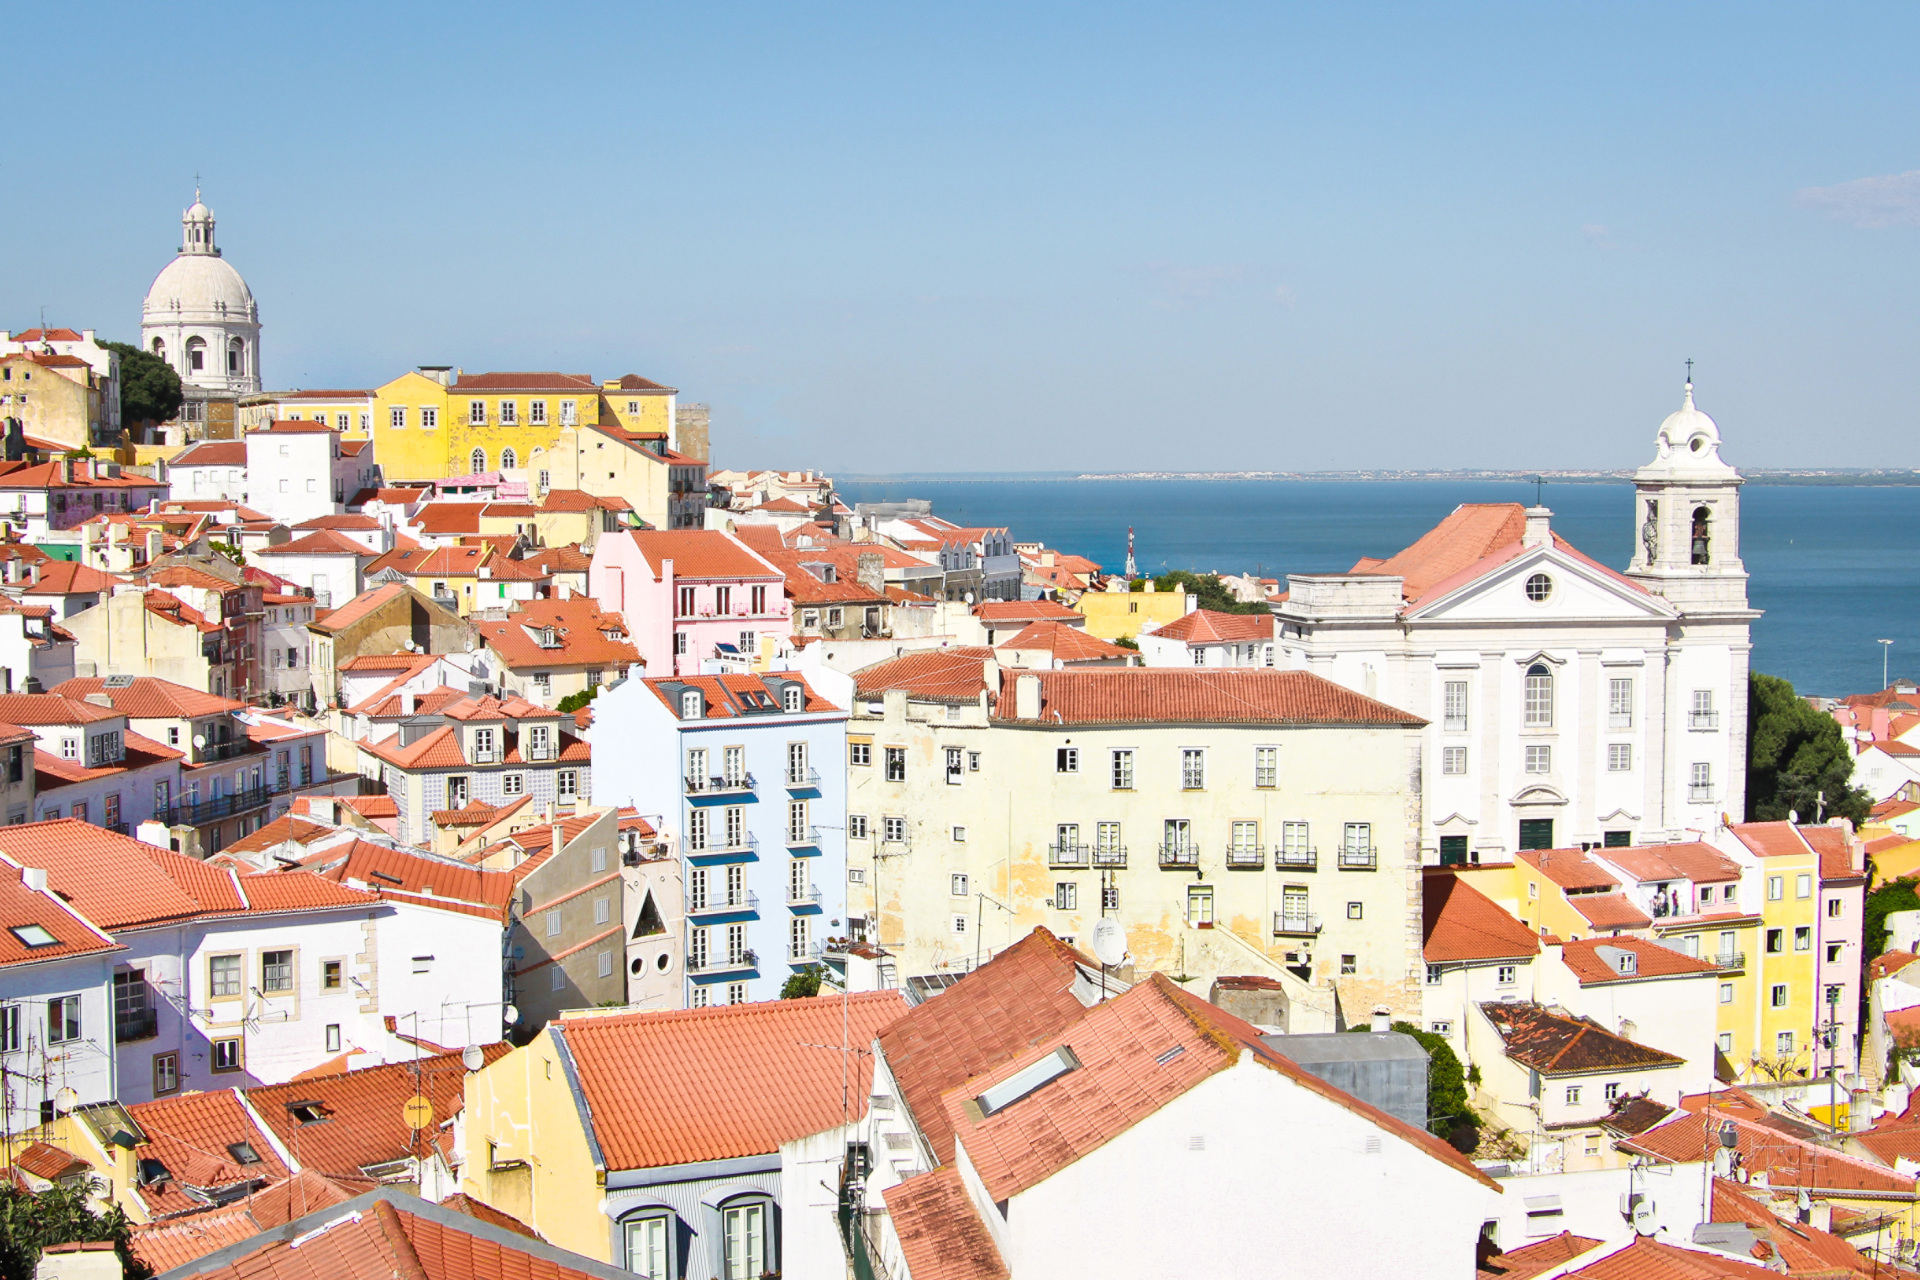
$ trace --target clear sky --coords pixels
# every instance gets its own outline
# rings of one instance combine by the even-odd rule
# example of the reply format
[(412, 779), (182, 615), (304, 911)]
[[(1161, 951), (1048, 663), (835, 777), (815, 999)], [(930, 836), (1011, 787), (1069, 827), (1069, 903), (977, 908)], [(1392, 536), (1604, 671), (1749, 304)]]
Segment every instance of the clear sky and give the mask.
[(265, 378), (271, 387), (374, 386), (417, 364), (648, 375), (712, 406), (716, 465), (820, 465), (839, 472), (1638, 465), (1693, 356), (1700, 406), (1717, 417), (1737, 465), (1920, 465), (1914, 320), (1920, 292), (1920, 7), (1148, 4), (1079, 5), (235, 5), (24, 6), (8, 13), (9, 193), (0, 325), (66, 324), (136, 341), (141, 296), (174, 250), (197, 170), (226, 252), (260, 300)]

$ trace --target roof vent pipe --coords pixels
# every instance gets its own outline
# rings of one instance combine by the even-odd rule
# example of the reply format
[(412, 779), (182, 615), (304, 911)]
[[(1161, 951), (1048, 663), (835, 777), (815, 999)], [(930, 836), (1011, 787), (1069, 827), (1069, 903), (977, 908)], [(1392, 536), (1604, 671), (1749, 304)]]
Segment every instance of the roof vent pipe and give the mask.
[(1391, 1013), (1389, 1007), (1382, 1005), (1376, 1005), (1372, 1011), (1371, 1020), (1371, 1029), (1373, 1033), (1382, 1034), (1391, 1031)]

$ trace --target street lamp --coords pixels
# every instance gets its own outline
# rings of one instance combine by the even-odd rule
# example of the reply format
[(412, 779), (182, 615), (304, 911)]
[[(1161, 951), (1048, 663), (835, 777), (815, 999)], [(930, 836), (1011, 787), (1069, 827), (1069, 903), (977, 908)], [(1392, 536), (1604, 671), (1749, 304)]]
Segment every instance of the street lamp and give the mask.
[(1894, 641), (1888, 638), (1878, 639), (1877, 643), (1883, 645), (1883, 677), (1882, 686), (1883, 690), (1889, 687), (1888, 664), (1888, 657), (1890, 653), (1890, 648)]

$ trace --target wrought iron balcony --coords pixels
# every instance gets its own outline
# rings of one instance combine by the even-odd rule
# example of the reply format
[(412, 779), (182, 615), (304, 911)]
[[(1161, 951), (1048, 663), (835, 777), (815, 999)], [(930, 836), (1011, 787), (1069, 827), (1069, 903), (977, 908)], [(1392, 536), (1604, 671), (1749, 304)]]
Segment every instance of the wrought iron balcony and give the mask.
[(823, 900), (820, 888), (810, 885), (801, 890), (790, 886), (787, 892), (787, 905), (796, 908), (818, 908)]
[(1689, 785), (1689, 803), (1712, 803), (1714, 799), (1714, 790), (1710, 783), (1706, 785)]
[(1231, 869), (1265, 869), (1265, 845), (1252, 845), (1230, 844), (1226, 852), (1226, 866)]
[(1283, 846), (1275, 850), (1275, 868), (1281, 870), (1317, 871), (1317, 848), (1312, 847), (1300, 848), (1288, 848)]
[(1727, 971), (1743, 971), (1746, 966), (1746, 957), (1744, 952), (1718, 952), (1706, 957), (1710, 962)]
[(756, 787), (756, 781), (751, 773), (744, 773), (731, 776), (689, 777), (685, 778), (685, 792), (691, 796), (710, 796), (752, 793)]
[(1198, 865), (1199, 851), (1197, 846), (1192, 844), (1168, 844), (1164, 843), (1159, 846), (1158, 862), (1160, 867), (1170, 869), (1195, 869)]
[(689, 964), (688, 970), (690, 974), (704, 975), (738, 971), (742, 972), (756, 970), (758, 966), (757, 953), (749, 948), (732, 957), (718, 957), (695, 963)]
[(165, 812), (167, 825), (188, 825), (197, 826), (265, 806), (272, 793), (264, 787), (237, 792), (202, 802), (174, 806)]
[(1092, 865), (1097, 868), (1125, 869), (1127, 863), (1127, 846), (1118, 844), (1096, 844), (1092, 848)]
[(757, 914), (759, 907), (757, 895), (749, 890), (734, 901), (713, 900), (697, 906), (689, 905), (686, 913), (689, 918), (717, 916), (731, 914)]
[(1062, 844), (1055, 843), (1048, 846), (1049, 867), (1060, 868), (1083, 868), (1089, 866), (1093, 850), (1091, 846), (1076, 843)]
[(1344, 870), (1375, 870), (1378, 866), (1378, 851), (1371, 846), (1341, 847), (1338, 857), (1338, 866)]
[(757, 837), (750, 833), (742, 833), (736, 837), (716, 836), (703, 845), (686, 844), (684, 853), (691, 859), (714, 858), (731, 855), (735, 856), (756, 854), (757, 850)]
[(785, 785), (788, 789), (799, 790), (810, 790), (819, 788), (820, 776), (817, 770), (808, 766), (797, 770), (789, 768), (785, 776)]
[(1696, 730), (1708, 730), (1717, 729), (1719, 721), (1718, 711), (1694, 711), (1689, 713), (1689, 728)]
[(221, 742), (210, 742), (203, 747), (195, 747), (194, 752), (195, 758), (193, 762), (197, 764), (228, 760), (259, 749), (251, 740), (244, 738)]
[(1281, 911), (1275, 913), (1273, 931), (1276, 936), (1314, 936), (1321, 932), (1321, 917), (1316, 913), (1297, 913)]
[(157, 1011), (152, 1009), (131, 1013), (115, 1013), (114, 1038), (117, 1043), (122, 1043), (153, 1038), (157, 1033)]
[(1468, 728), (1468, 721), (1466, 716), (1445, 716), (1443, 727), (1445, 732), (1465, 732)]
[(823, 955), (823, 945), (819, 942), (810, 942), (803, 947), (797, 948), (790, 943), (787, 952), (787, 962), (791, 965), (805, 965), (819, 962)]
[(811, 825), (800, 828), (788, 827), (785, 836), (785, 844), (790, 848), (801, 848), (819, 846), (819, 827)]

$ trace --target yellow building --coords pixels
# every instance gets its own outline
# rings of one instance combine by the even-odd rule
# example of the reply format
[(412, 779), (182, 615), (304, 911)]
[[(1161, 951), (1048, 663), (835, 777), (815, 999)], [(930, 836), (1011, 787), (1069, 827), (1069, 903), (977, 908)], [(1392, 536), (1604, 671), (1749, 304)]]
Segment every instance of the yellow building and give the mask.
[(78, 357), (47, 352), (25, 352), (0, 356), (0, 418), (18, 418), (29, 442), (75, 450), (89, 447), (101, 420), (102, 398), (92, 368)]
[(1156, 628), (1176, 620), (1197, 608), (1197, 597), (1181, 591), (1158, 592), (1149, 586), (1146, 590), (1090, 592), (1083, 593), (1073, 607), (1087, 618), (1086, 633), (1108, 641), (1136, 637), (1144, 629)]
[(302, 391), (264, 393), (240, 398), (237, 409), (241, 433), (270, 427), (274, 421), (299, 420), (322, 422), (342, 433), (343, 438), (368, 439), (370, 435), (375, 392), (363, 389), (319, 389)]
[(1759, 1031), (1745, 1061), (1734, 1062), (1737, 1068), (1755, 1067), (1764, 1079), (1795, 1071), (1812, 1075), (1825, 1070), (1825, 1051), (1815, 1052), (1816, 1025), (1827, 1016), (1820, 1002), (1819, 948), (1832, 943), (1822, 932), (1820, 856), (1789, 822), (1737, 824), (1731, 831), (1757, 864), (1760, 883), (1756, 902), (1747, 902), (1746, 910), (1758, 908), (1760, 947), (1747, 958), (1753, 975), (1752, 1006)]

